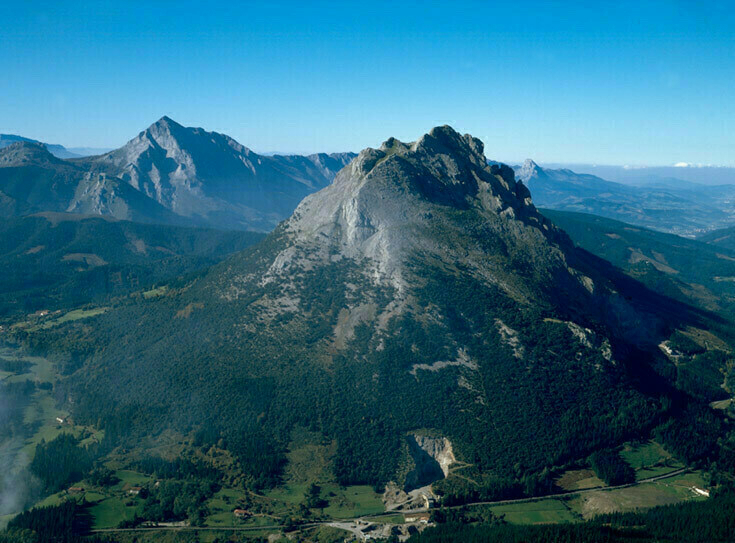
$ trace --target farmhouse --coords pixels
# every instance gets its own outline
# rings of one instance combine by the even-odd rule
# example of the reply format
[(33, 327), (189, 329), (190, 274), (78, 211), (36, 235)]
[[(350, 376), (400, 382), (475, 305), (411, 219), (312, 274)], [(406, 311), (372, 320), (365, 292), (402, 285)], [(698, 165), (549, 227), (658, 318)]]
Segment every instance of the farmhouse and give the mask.
[(135, 487), (131, 487), (128, 491), (129, 494), (134, 495), (139, 495), (141, 492), (142, 491), (142, 487), (138, 486), (133, 486)]
[(251, 516), (250, 512), (246, 510), (238, 508), (233, 511), (234, 516), (242, 519), (247, 518)]
[(703, 496), (708, 497), (710, 496), (710, 492), (708, 490), (696, 487), (692, 487), (692, 490), (697, 494)]
[(75, 486), (73, 486), (68, 488), (68, 492), (72, 494), (76, 494), (80, 493), (84, 491), (83, 487)]

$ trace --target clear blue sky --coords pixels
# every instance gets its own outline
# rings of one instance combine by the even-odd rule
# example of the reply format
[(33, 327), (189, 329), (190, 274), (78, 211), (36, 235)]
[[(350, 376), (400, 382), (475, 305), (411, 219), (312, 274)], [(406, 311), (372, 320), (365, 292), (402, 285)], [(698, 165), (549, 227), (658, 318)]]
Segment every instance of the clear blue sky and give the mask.
[(511, 161), (529, 157), (542, 161), (624, 164), (668, 164), (680, 161), (735, 165), (735, 17), (731, 2), (519, 2), (504, 4), (458, 2), (217, 2), (3, 2), (0, 8), (0, 130), (67, 146), (118, 147), (164, 114), (184, 124), (227, 133), (254, 150), (300, 152), (354, 150), (377, 145), (392, 135), (408, 141), (444, 122), (484, 139), (488, 157)]

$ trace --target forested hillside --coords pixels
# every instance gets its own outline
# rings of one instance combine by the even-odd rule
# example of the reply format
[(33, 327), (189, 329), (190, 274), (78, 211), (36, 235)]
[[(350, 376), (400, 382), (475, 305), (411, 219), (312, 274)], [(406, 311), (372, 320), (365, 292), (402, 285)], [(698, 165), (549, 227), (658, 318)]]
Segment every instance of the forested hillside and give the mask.
[(735, 228), (725, 228), (706, 233), (698, 237), (699, 240), (707, 243), (719, 248), (735, 251)]
[(705, 243), (709, 237), (694, 240), (660, 232), (593, 215), (544, 209), (543, 214), (568, 233), (576, 245), (612, 263), (653, 290), (664, 295), (707, 310), (720, 313), (730, 318), (735, 317), (735, 251), (725, 245)]
[[(81, 366), (71, 363), (56, 390), (78, 422), (103, 428), (110, 445), (135, 443), (142, 437), (171, 431), (196, 447), (219, 447), (233, 454), (249, 488), (266, 488), (280, 483), (294, 427), (304, 427), (337, 444), (332, 470), (340, 484), (368, 483), (379, 489), (391, 479), (403, 484), (411, 466), (405, 435), (425, 431), (450, 439), (458, 460), (468, 465), (465, 478), (449, 477), (436, 488), (452, 501), (537, 494), (549, 487), (549, 468), (582, 459), (594, 451), (655, 433), (687, 461), (709, 460), (721, 456), (718, 441), (726, 430), (720, 417), (701, 410), (702, 399), (677, 391), (675, 364), (657, 346), (676, 330), (706, 330), (713, 317), (653, 292), (588, 253), (574, 249), (567, 236), (538, 214), (508, 167), (487, 166), (480, 141), (441, 126), (411, 145), (390, 139), (379, 150), (366, 149), (327, 189), (305, 200), (291, 219), (258, 245), (218, 264), (202, 277), (178, 283), (161, 297), (122, 300), (88, 326), (74, 322), (32, 334), (33, 346), (52, 352), (72, 343)], [(727, 358), (697, 362), (717, 374)]]
[(140, 224), (106, 218), (58, 213), (48, 213), (20, 218), (0, 220), (0, 265), (4, 271), (0, 279), (0, 315), (77, 307), (94, 302), (100, 303), (108, 297), (146, 288), (162, 280), (202, 270), (232, 253), (239, 251), (261, 239), (262, 234)]

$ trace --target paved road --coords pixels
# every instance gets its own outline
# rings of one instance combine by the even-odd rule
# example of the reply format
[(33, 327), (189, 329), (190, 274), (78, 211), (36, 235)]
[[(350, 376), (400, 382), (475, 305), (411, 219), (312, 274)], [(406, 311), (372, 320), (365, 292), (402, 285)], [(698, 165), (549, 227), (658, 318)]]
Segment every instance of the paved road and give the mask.
[[(453, 506), (445, 507), (448, 508), (459, 508), (467, 506), (484, 505), (500, 505), (518, 503), (532, 502), (550, 498), (555, 498), (575, 495), (597, 491), (608, 491), (636, 486), (641, 484), (653, 482), (673, 477), (688, 472), (690, 468), (683, 468), (661, 475), (643, 479), (635, 482), (621, 485), (611, 486), (600, 486), (537, 497), (494, 501), (479, 501)], [(427, 509), (414, 510), (394, 510), (392, 513), (426, 512)], [(381, 513), (380, 515), (388, 514), (389, 513)]]
[[(283, 525), (273, 524), (275, 525), (245, 526), (224, 527), (206, 526), (199, 527), (193, 526), (142, 526), (130, 528), (119, 528), (97, 529), (89, 531), (93, 533), (139, 532), (154, 531), (256, 531), (274, 529), (282, 529)], [(298, 525), (299, 528), (306, 527), (311, 527), (319, 525), (326, 524), (326, 522), (315, 522), (302, 524)]]
[[(552, 498), (556, 498), (581, 494), (598, 491), (608, 491), (627, 488), (670, 478), (688, 472), (690, 468), (682, 468), (665, 474), (644, 479), (631, 483), (621, 485), (605, 487), (596, 487), (530, 498), (492, 501), (480, 501), (447, 507), (454, 508), (468, 507), (482, 505), (500, 505), (531, 502)], [(176, 531), (256, 531), (274, 529), (282, 529), (283, 525), (272, 525), (229, 527), (216, 527), (208, 526), (202, 527), (184, 526), (144, 526), (132, 528), (115, 528), (91, 530), (92, 533), (135, 532), (171, 530)], [(406, 509), (388, 511), (381, 513), (348, 519), (334, 519), (300, 524), (298, 528), (310, 527), (340, 523), (347, 524), (370, 518), (400, 514), (427, 512), (427, 509)]]

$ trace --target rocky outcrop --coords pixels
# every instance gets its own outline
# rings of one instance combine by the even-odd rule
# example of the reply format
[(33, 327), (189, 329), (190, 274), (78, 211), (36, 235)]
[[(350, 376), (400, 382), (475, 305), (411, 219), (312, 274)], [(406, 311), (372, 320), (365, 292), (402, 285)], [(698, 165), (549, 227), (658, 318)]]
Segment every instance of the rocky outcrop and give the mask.
[(104, 174), (92, 174), (75, 163), (57, 158), (42, 144), (30, 142), (17, 142), (0, 150), (0, 205), (0, 211), (6, 216), (20, 215), (36, 212), (65, 212), (111, 216), (119, 219), (172, 224), (191, 224), (120, 180)]
[[(40, 186), (48, 176), (56, 177), (50, 188), (62, 187), (68, 193), (38, 206), (27, 206), (2, 191), (2, 176), (0, 176), (0, 214), (19, 214), (27, 209), (35, 211), (68, 211), (101, 214), (139, 221), (269, 231), (290, 214), (304, 197), (328, 185), (339, 171), (355, 157), (352, 153), (275, 156), (259, 155), (225, 134), (184, 127), (167, 117), (163, 117), (120, 148), (102, 155), (63, 161), (50, 153), (51, 147), (21, 138), (10, 145), (0, 135), (0, 168), (23, 168), (22, 177)], [(137, 198), (137, 205), (130, 202), (130, 198)]]
[(303, 197), (327, 185), (337, 173), (354, 155), (346, 153), (332, 155), (322, 154), (307, 156), (267, 156), (257, 154), (227, 135), (198, 128), (185, 127), (164, 116), (121, 148), (101, 156), (84, 159), (78, 162), (93, 171), (101, 171), (120, 178), (174, 213), (221, 227), (269, 230), (290, 214)]
[(449, 467), (456, 461), (453, 451), (451, 442), (445, 437), (433, 437), (416, 434), (407, 435), (407, 440), (410, 454), (415, 466), (413, 470), (406, 476), (405, 490), (409, 491), (426, 486), (449, 475)]
[(415, 142), (406, 144), (391, 137), (378, 149), (366, 148), (338, 174), (333, 183), (321, 191), (304, 199), (286, 224), (285, 231), (302, 245), (311, 245), (314, 250), (309, 252), (310, 263), (296, 257), (293, 250), (279, 256), (271, 271), (275, 273), (286, 273), (294, 267), (327, 261), (333, 251), (349, 258), (367, 258), (370, 263), (370, 272), (376, 280), (390, 285), (400, 293), (406, 288), (404, 257), (413, 251), (436, 255), (440, 259), (454, 258), (475, 268), (475, 272), (503, 287), (508, 287), (499, 271), (488, 268), (486, 262), (479, 266), (474, 254), (455, 254), (454, 247), (440, 242), (429, 232), (443, 223), (442, 214), (449, 210), (479, 215), (486, 219), (487, 230), (503, 229), (502, 236), (519, 239), (530, 237), (524, 243), (546, 243), (562, 235), (533, 207), (528, 191), (522, 183), (516, 182), (512, 169), (504, 165), (487, 166), (482, 142), (469, 135), (461, 135), (448, 126), (435, 128)]

